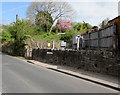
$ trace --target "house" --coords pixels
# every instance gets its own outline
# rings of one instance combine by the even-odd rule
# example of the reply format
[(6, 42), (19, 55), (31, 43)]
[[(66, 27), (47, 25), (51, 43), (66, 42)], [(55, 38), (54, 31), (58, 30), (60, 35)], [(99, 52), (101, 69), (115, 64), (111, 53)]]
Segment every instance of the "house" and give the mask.
[(120, 14), (119, 16), (107, 22), (110, 24), (111, 24), (115, 23), (116, 25), (116, 36), (118, 39), (118, 48), (120, 51)]

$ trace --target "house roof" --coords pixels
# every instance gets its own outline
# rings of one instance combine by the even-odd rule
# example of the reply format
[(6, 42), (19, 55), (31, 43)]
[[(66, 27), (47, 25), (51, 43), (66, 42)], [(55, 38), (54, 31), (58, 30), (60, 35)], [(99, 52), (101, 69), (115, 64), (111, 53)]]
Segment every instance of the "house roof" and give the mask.
[(120, 18), (120, 14), (119, 16), (107, 22), (109, 23), (116, 19)]

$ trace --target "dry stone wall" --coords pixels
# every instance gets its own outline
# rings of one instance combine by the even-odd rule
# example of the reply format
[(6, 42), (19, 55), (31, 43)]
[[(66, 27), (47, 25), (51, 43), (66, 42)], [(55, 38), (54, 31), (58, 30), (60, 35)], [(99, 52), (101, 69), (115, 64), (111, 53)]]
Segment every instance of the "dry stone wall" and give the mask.
[(83, 69), (89, 71), (101, 73), (107, 74), (115, 76), (118, 76), (120, 73), (119, 74), (120, 68), (120, 54), (118, 53), (107, 51), (101, 51), (85, 50), (77, 51), (61, 50), (56, 50), (40, 49), (34, 49), (32, 52), (32, 59), (47, 63), (59, 65), (65, 65), (74, 67), (79, 69)]

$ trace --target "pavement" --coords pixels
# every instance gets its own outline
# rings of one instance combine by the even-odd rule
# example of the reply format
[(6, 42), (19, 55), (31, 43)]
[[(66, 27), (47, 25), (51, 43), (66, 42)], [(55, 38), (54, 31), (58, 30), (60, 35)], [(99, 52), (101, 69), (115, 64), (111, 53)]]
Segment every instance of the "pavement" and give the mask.
[(38, 61), (32, 60), (28, 60), (27, 62), (37, 65), (50, 69), (56, 71), (67, 74), (72, 76), (86, 80), (91, 82), (106, 86), (107, 87), (109, 87), (113, 89), (118, 90), (120, 91), (120, 85), (117, 77), (114, 77), (109, 75), (105, 75), (98, 73), (81, 70), (78, 70), (74, 68), (66, 66), (61, 65), (57, 66), (59, 65), (54, 65), (40, 62)]

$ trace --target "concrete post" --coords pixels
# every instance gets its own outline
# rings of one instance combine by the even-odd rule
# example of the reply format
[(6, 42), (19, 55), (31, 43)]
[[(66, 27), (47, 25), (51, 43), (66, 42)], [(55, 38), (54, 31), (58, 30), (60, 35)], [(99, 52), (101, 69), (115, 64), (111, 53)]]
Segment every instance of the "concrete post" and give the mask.
[(52, 47), (53, 51), (55, 47), (55, 42), (53, 40), (53, 49)]

